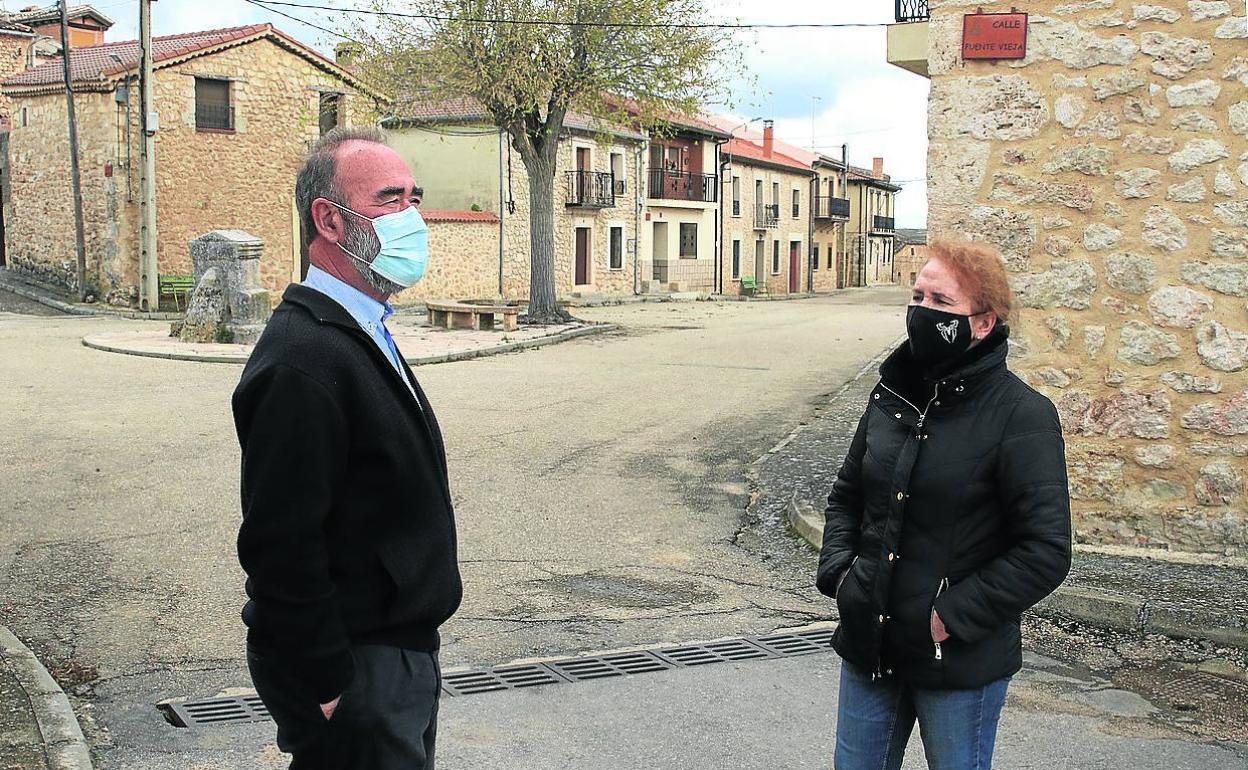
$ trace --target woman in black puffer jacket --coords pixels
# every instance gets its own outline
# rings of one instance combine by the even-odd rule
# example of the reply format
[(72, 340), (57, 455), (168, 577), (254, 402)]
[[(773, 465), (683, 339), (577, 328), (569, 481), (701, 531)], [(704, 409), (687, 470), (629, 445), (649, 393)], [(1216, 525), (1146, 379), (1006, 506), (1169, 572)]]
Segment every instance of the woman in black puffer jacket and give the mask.
[(906, 320), (909, 339), (887, 359), (830, 495), (817, 576), (818, 589), (836, 599), (841, 621), (831, 643), (844, 660), (839, 699), (835, 767), (839, 770), (899, 768), (909, 735), (917, 719), (930, 768), (989, 768), (1008, 681), (1021, 667), (1020, 615), (1055, 589), (1067, 575), (1071, 554), (1071, 524), (1063, 437), (1054, 405), (1011, 373), (1006, 366), (1012, 297), (1000, 257), (982, 244), (936, 241), (916, 282)]

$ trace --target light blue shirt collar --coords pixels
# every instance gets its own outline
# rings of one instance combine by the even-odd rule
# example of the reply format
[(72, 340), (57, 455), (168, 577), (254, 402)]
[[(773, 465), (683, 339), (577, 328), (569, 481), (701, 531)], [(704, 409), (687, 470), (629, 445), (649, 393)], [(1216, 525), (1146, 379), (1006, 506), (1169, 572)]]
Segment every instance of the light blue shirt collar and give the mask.
[(385, 355), (414, 396), (415, 392), (404, 371), (398, 357), (397, 348), (392, 348), (384, 322), (395, 312), (390, 304), (375, 299), (315, 266), (310, 266), (303, 285), (322, 293), (342, 306)]
[(310, 266), (303, 284), (326, 295), (340, 304), (365, 331), (372, 335), (377, 331), (377, 327), (393, 314), (393, 307), (389, 304), (375, 299), (315, 266)]

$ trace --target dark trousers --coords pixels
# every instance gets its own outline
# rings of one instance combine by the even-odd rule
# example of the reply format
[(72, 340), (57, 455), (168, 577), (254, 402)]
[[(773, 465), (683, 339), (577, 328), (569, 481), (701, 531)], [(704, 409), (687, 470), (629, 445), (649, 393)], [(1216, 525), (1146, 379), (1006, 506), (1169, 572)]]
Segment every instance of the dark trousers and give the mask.
[(356, 672), (329, 721), (325, 719), (318, 704), (280, 662), (248, 648), (248, 663), (254, 686), (277, 725), (277, 747), (292, 755), (291, 770), (434, 770), (434, 751), (441, 678), (436, 653), (417, 652), (386, 645), (353, 645)]

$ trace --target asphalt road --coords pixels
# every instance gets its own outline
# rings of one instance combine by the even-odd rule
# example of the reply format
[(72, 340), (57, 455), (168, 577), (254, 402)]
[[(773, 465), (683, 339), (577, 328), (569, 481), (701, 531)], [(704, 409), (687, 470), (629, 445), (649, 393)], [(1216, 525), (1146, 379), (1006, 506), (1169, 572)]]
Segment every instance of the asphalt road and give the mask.
[[(535, 351), (420, 369), (448, 439), (467, 590), (465, 606), (446, 628), (443, 664), (452, 668), (765, 632), (826, 618), (830, 608), (811, 588), (813, 556), (774, 521), (779, 500), (840, 462), (833, 448), (799, 437), (764, 463), (754, 463), (804, 421), (841, 419), (827, 397), (901, 335), (903, 293), (875, 291), (800, 302), (663, 304), (580, 310), (582, 316), (622, 324), (622, 332)], [(0, 316), (0, 518), (0, 620), (26, 640), (70, 691), (101, 768), (203, 770), (284, 767), (268, 723), (187, 731), (163, 723), (154, 704), (161, 699), (240, 693), (249, 685), (242, 658), (241, 579), (232, 548), (237, 524), (237, 451), (227, 404), (240, 367), (122, 357), (84, 349), (77, 340), (90, 331), (133, 328), (135, 321)], [(799, 658), (722, 664), (614, 679), (446, 699), (442, 711), (441, 765), (450, 768), (829, 768), (839, 661), (826, 653)], [(1167, 648), (1129, 639), (1112, 648), (1056, 629), (1030, 629), (1050, 658), (1033, 655), (1013, 686), (1003, 722), (997, 766), (1013, 768), (1244, 768), (1248, 755), (1244, 746), (1194, 735), (1145, 684), (1097, 674), (1072, 659), (1164, 660)], [(906, 768), (923, 767), (921, 745), (914, 737)]]
[[(622, 323), (625, 331), (541, 350), (426, 368), (418, 371), (445, 429), (457, 508), (467, 595), (461, 613), (445, 627), (445, 663), (480, 665), (527, 657), (758, 632), (826, 617), (827, 605), (811, 592), (810, 558), (789, 544), (780, 554), (739, 541), (750, 496), (744, 469), (901, 332), (903, 293), (878, 290), (797, 302), (648, 304), (578, 311), (584, 317)], [(87, 332), (131, 328), (143, 323), (101, 318), (46, 318), (0, 317), (0, 465), (0, 516), (0, 619), (32, 647), (75, 698), (101, 767), (184, 767), (181, 740), (157, 719), (153, 703), (169, 697), (209, 695), (248, 684), (242, 660), (242, 577), (233, 553), (238, 517), (237, 448), (227, 405), (240, 367), (133, 358), (84, 349), (78, 341)], [(227, 740), (212, 767), (251, 767), (250, 758), (231, 766)]]

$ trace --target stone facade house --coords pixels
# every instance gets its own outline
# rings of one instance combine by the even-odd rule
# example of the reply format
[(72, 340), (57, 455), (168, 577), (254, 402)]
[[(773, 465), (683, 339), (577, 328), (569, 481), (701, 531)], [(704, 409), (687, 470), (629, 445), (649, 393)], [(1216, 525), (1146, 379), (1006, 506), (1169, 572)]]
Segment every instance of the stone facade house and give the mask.
[[(301, 278), (304, 260), (293, 198), (294, 178), (310, 143), (331, 126), (367, 123), (384, 96), (368, 88), (347, 71), (268, 24), (155, 38), (153, 101), (160, 123), (155, 139), (158, 244), (157, 261), (159, 274), (191, 274), (188, 243), (199, 235), (219, 229), (248, 231), (266, 242), (261, 274), (264, 285), (275, 298), (289, 281)], [(88, 289), (110, 304), (133, 305), (137, 302), (139, 193), (138, 44), (131, 41), (74, 48), (70, 51), (71, 74), (75, 84), (88, 264)], [(3, 81), (2, 91), (22, 117), (9, 134), (3, 234), (9, 267), (51, 284), (75, 290), (73, 210), (70, 201), (69, 158), (61, 62), (58, 56)]]
[(645, 158), (645, 199), (648, 251), (643, 251), (643, 273), (641, 285), (643, 291), (714, 292), (718, 290), (717, 269), (719, 262), (719, 218), (721, 189), (720, 146), (730, 135), (703, 119), (687, 116), (668, 117), (664, 134), (651, 136)]
[(811, 210), (813, 220), (811, 257), (814, 292), (819, 293), (827, 292), (847, 286), (843, 256), (847, 247), (847, 226), (850, 214), (850, 207), (846, 168), (842, 161), (820, 154), (816, 156), (812, 164), (815, 176)]
[[(115, 24), (113, 20), (90, 5), (77, 5), (68, 7), (66, 14), (69, 46), (74, 49), (104, 44), (105, 33)], [(20, 25), (29, 28), (37, 38), (45, 39), (49, 44), (46, 49), (48, 53), (59, 53), (61, 45), (60, 14), (59, 3), (45, 7), (28, 7), (20, 11), (5, 13), (0, 11), (0, 22)]]
[[(1148, 6), (1122, 0), (1037, 0), (1029, 4), (1026, 58), (1004, 63), (960, 60), (962, 16), (972, 10), (955, 1), (932, 2), (922, 67), (890, 45), (890, 56), (929, 76), (929, 230), (985, 240), (1001, 249), (1021, 310), (1014, 324), (1012, 367), (1056, 403), (1065, 431), (1077, 541), (1234, 555), (1248, 555), (1248, 314), (1248, 21), (1242, 2), (1153, 0)], [(984, 12), (1008, 12), (1009, 2), (983, 2)]]
[(883, 172), (883, 158), (875, 158), (871, 170), (851, 166), (848, 172), (849, 217), (847, 223), (846, 286), (874, 286), (894, 283), (893, 258), (893, 238), (895, 227), (895, 197), (901, 188), (891, 183), (888, 175)]
[(918, 274), (928, 259), (927, 250), (927, 231), (923, 229), (898, 229), (895, 234), (893, 246), (895, 282), (902, 286), (909, 287), (914, 285)]
[(723, 169), (727, 194), (723, 223), (724, 256), (721, 278), (724, 294), (741, 293), (741, 278), (753, 278), (759, 290), (771, 294), (798, 293), (808, 291), (810, 261), (807, 257), (811, 223), (810, 196), (813, 174), (809, 164), (778, 151), (775, 146), (772, 125), (764, 129), (762, 143), (757, 143), (741, 138), (732, 138), (722, 147)]
[[(424, 192), (424, 205), (438, 209), (489, 213), (493, 226), (470, 228), (440, 252), (431, 251), (431, 264), (478, 265), (476, 270), (456, 269), (457, 280), (447, 285), (428, 279), (402, 295), (400, 300), (438, 297), (528, 299), (530, 277), (529, 190), (527, 171), (519, 155), (473, 99), (405, 104), (402, 116), (384, 120), (393, 146), (407, 161)], [(640, 184), (645, 135), (624, 127), (603, 127), (585, 115), (569, 113), (558, 148), (555, 187), (555, 229), (556, 291), (561, 300), (591, 294), (633, 294), (643, 276), (637, 256), (642, 243)]]

